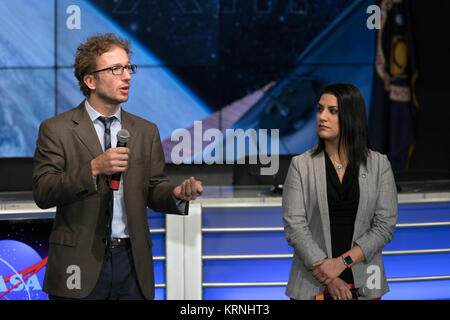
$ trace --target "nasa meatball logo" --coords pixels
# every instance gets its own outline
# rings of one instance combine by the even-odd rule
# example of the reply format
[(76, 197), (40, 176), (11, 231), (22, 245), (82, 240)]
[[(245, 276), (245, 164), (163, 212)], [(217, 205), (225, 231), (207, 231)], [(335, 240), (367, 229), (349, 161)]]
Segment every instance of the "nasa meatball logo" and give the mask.
[(47, 294), (42, 291), (42, 286), (45, 273), (45, 266), (47, 262), (47, 257), (43, 259), (40, 256), (35, 250), (26, 244), (19, 241), (11, 240), (0, 240), (0, 300), (39, 300), (48, 299)]

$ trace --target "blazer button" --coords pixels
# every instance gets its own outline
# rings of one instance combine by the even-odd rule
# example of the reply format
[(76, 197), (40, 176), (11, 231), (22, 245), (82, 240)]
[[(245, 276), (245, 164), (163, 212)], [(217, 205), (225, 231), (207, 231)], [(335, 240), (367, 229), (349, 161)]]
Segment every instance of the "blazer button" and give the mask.
[(102, 242), (105, 243), (106, 243), (106, 238), (102, 238)]

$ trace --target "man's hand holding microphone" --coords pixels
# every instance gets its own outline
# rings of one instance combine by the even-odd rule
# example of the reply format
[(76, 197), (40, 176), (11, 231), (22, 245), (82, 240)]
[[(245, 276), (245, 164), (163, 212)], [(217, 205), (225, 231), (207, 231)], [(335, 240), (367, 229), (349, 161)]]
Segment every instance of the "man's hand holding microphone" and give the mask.
[[(112, 176), (110, 183), (111, 189), (118, 190), (120, 181), (120, 176), (122, 172), (126, 171), (127, 167), (130, 150), (126, 145), (130, 137), (129, 131), (122, 129), (117, 134), (117, 148), (110, 148), (100, 155), (91, 161), (91, 167), (93, 176), (97, 176), (100, 174), (104, 174), (108, 176)], [(173, 195), (178, 199), (187, 201), (194, 200), (203, 193), (202, 182), (197, 180), (193, 177), (190, 178), (185, 180), (178, 186), (174, 188)]]

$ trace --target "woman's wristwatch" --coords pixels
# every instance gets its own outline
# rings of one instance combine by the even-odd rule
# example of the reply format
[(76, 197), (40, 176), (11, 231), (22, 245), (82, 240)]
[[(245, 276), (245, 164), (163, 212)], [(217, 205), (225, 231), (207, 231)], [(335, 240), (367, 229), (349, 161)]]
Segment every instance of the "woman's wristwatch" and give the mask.
[(342, 258), (344, 263), (347, 268), (351, 268), (353, 266), (354, 262), (350, 255), (345, 253), (341, 255)]

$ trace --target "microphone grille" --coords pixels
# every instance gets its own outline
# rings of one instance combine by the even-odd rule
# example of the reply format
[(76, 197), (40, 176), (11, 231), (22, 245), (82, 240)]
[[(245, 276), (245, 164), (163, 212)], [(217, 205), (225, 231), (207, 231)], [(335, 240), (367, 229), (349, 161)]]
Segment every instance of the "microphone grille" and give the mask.
[(130, 135), (129, 131), (125, 129), (121, 129), (117, 134), (117, 140), (122, 143), (127, 143), (130, 137)]

